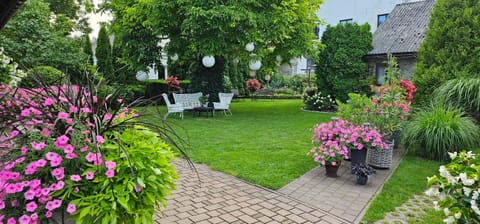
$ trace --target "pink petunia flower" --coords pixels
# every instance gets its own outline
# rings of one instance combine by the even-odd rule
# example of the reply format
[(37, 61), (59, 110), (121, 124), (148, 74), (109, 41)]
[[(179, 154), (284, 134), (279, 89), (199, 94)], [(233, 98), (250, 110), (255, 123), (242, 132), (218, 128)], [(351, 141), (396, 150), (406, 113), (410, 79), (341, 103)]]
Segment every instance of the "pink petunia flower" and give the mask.
[(75, 148), (71, 145), (69, 144), (65, 146), (64, 145), (63, 151), (64, 149), (65, 154), (72, 153), (73, 153), (74, 149)]
[(43, 105), (45, 106), (49, 106), (53, 104), (54, 103), (54, 99), (52, 98), (46, 98), (44, 101)]
[(69, 113), (63, 112), (59, 112), (58, 115), (58, 119), (67, 119), (69, 115), (67, 114)]
[(116, 163), (112, 161), (107, 161), (106, 160), (105, 165), (107, 168), (108, 169), (114, 169), (116, 167)]
[(46, 145), (45, 142), (35, 143), (37, 142), (31, 142), (31, 145), (33, 149), (39, 151), (43, 149)]
[(80, 175), (72, 175), (71, 174), (70, 179), (75, 182), (81, 181), (81, 179)]
[(66, 211), (70, 214), (74, 213), (76, 210), (76, 206), (73, 204), (69, 204), (67, 207)]
[(94, 172), (87, 172), (86, 174), (86, 178), (87, 180), (91, 180), (94, 179)]
[(96, 138), (97, 143), (104, 143), (105, 141), (103, 137), (99, 135), (97, 135)]
[(109, 170), (106, 171), (105, 174), (107, 178), (111, 178), (114, 177), (115, 173), (114, 170), (109, 169)]
[(29, 212), (34, 212), (37, 208), (37, 204), (33, 201), (32, 201), (26, 204), (26, 211)]

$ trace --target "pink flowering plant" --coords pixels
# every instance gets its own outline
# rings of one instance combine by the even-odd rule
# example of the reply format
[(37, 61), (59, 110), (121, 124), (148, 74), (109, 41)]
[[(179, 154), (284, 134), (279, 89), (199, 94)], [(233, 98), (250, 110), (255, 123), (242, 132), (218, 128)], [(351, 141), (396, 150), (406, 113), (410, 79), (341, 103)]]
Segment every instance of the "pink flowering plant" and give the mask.
[(340, 164), (343, 159), (349, 159), (348, 152), (350, 150), (383, 149), (387, 149), (388, 145), (382, 141), (381, 134), (375, 130), (375, 128), (368, 126), (356, 126), (346, 120), (340, 120), (336, 120), (325, 123), (317, 124), (313, 129), (314, 134), (312, 137), (312, 144), (314, 145), (307, 154), (313, 157), (314, 161), (323, 166), (329, 164), (335, 166)]
[[(88, 88), (78, 85), (53, 86), (34, 89), (11, 88), (0, 85), (0, 179), (0, 223), (42, 223), (52, 218), (53, 214), (66, 212), (69, 218), (79, 223), (152, 223), (156, 205), (165, 204), (165, 198), (174, 187), (173, 180), (177, 178), (174, 168), (170, 163), (173, 153), (165, 141), (175, 145), (173, 139), (169, 137), (170, 129), (143, 122), (134, 111), (123, 105), (122, 100), (114, 97), (98, 99), (94, 94), (94, 86), (89, 83)], [(115, 108), (109, 107), (114, 103), (119, 106)]]

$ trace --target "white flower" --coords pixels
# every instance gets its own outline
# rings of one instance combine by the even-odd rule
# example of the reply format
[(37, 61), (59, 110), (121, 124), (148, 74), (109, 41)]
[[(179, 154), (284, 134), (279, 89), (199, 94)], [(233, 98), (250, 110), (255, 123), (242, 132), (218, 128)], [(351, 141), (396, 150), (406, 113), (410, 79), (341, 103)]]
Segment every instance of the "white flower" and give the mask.
[(475, 200), (472, 200), (470, 201), (472, 210), (478, 215), (480, 215), (480, 210), (477, 205)]
[(458, 212), (454, 214), (455, 219), (460, 219), (462, 214), (461, 212)]
[(471, 196), (470, 195), (472, 191), (472, 189), (467, 187), (463, 187), (464, 194), (467, 196)]
[(471, 152), (473, 151), (468, 151), (466, 155), (466, 156), (467, 159), (471, 158), (475, 158), (475, 154), (473, 153)]
[(480, 194), (479, 190), (475, 191), (474, 191), (472, 195), (472, 199), (475, 200), (477, 200), (479, 198), (479, 194)]
[(449, 155), (452, 160), (456, 158), (458, 154), (457, 152), (453, 152), (453, 153), (448, 152)]
[(449, 224), (451, 224), (455, 222), (455, 220), (453, 216), (448, 216), (448, 218), (444, 219), (443, 222)]
[(449, 208), (444, 208), (444, 212), (445, 216), (449, 216), (450, 212)]
[(460, 173), (460, 175), (459, 176), (462, 181), (463, 185), (468, 186), (470, 186), (474, 184), (475, 182), (475, 180), (473, 179), (468, 179), (467, 174), (465, 173)]
[(433, 201), (434, 207), (434, 208), (436, 211), (440, 211), (440, 206), (438, 205), (438, 201)]
[(438, 187), (433, 187), (429, 188), (426, 192), (425, 190), (425, 194), (429, 197), (438, 196), (440, 192), (439, 191)]
[(440, 176), (447, 178), (447, 176), (451, 176), (450, 175), (448, 171), (444, 165), (443, 165), (439, 167), (439, 170)]

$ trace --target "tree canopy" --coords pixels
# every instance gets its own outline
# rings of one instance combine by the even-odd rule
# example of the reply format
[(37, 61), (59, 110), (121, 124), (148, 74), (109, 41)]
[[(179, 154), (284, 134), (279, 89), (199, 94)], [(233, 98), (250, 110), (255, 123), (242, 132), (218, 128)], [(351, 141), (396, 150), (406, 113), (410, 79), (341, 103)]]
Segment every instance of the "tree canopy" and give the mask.
[(428, 100), (434, 90), (448, 80), (461, 77), (480, 77), (480, 4), (474, 0), (437, 0), (433, 9), (425, 39), (418, 52), (417, 61), (413, 82), (417, 87), (417, 91), (415, 97), (420, 103)]
[[(318, 23), (318, 19), (315, 13), (323, 0), (269, 0), (265, 1), (241, 0), (216, 1), (212, 0), (177, 0), (155, 1), (112, 0), (110, 5), (114, 15), (114, 22), (120, 35), (135, 35), (132, 31), (136, 30), (145, 35), (146, 42), (141, 42), (136, 39), (127, 40), (131, 48), (140, 49), (149, 48), (158, 50), (157, 43), (162, 39), (169, 39), (170, 43), (166, 47), (169, 55), (177, 54), (181, 57), (194, 61), (206, 55), (214, 55), (218, 57), (229, 59), (237, 58), (248, 61), (250, 57), (249, 53), (245, 49), (245, 45), (252, 41), (255, 45), (254, 55), (261, 59), (264, 67), (271, 67), (275, 65), (275, 56), (280, 55), (287, 60), (314, 50), (314, 28)], [(142, 60), (153, 58), (137, 56), (137, 62), (147, 64), (152, 62)], [(143, 54), (137, 51), (137, 55)]]
[(362, 57), (371, 50), (373, 49), (372, 40), (372, 36), (369, 24), (359, 25), (354, 23), (352, 24), (339, 24), (336, 26), (328, 26), (322, 36), (321, 42), (326, 46), (320, 54), (316, 70), (318, 88), (324, 94), (328, 94), (341, 101), (344, 102), (348, 99), (348, 93), (353, 92), (362, 92), (360, 81), (366, 77), (367, 64), (362, 61)]

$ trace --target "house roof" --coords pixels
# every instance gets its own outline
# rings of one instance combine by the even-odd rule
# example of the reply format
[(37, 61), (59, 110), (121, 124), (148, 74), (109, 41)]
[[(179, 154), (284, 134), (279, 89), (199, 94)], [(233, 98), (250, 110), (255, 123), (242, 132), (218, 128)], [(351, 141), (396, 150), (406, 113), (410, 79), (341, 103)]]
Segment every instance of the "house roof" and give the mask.
[(407, 54), (416, 53), (425, 37), (425, 33), (427, 29), (429, 19), (435, 0), (424, 0), (426, 1), (421, 1), (398, 4), (388, 16), (384, 23), (379, 26), (373, 35), (373, 43), (374, 49), (365, 56), (372, 56), (390, 53), (395, 54)]
[(4, 27), (7, 22), (10, 18), (12, 16), (13, 16), (16, 11), (26, 0), (0, 0), (0, 29)]

